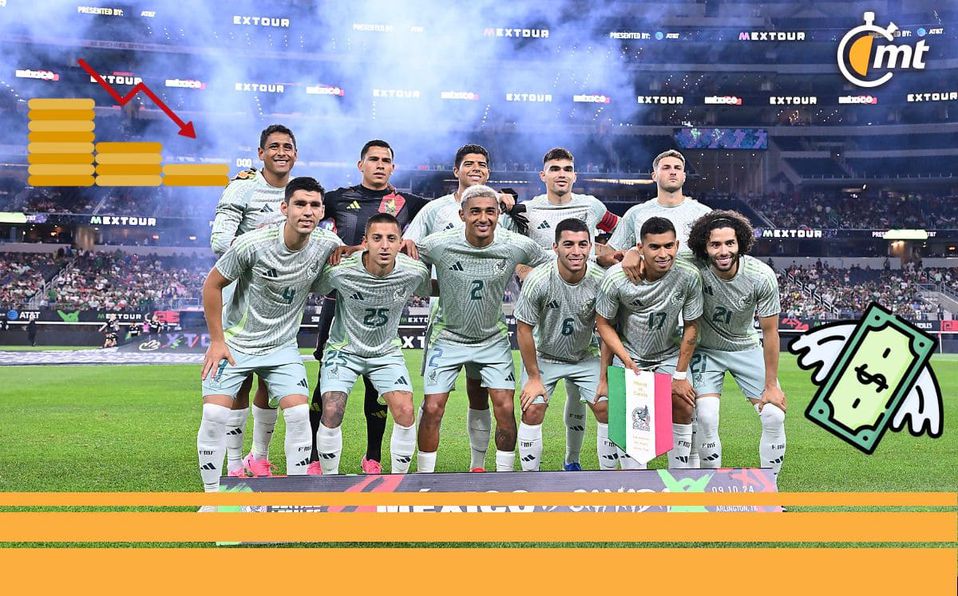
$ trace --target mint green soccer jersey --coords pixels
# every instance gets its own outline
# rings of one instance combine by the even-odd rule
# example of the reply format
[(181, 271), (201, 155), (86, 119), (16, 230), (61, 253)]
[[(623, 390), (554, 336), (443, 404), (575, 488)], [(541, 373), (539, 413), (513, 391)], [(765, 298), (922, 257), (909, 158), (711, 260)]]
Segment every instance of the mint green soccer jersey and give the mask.
[(744, 254), (739, 261), (737, 274), (729, 281), (718, 277), (710, 265), (699, 262), (703, 283), (704, 310), (702, 322), (699, 326), (699, 346), (728, 352), (746, 350), (759, 346), (759, 336), (754, 326), (755, 315), (761, 318), (779, 314), (781, 310), (777, 278), (773, 270), (760, 260)]
[(274, 187), (266, 181), (261, 172), (257, 171), (245, 178), (237, 178), (231, 181), (224, 190), (216, 207), (214, 219), (211, 230), (211, 245), (215, 255), (222, 255), (230, 246), (234, 238), (264, 226), (275, 224), (285, 219), (280, 210), (280, 205), (285, 195), (285, 187)]
[(537, 350), (541, 356), (553, 361), (575, 363), (599, 355), (594, 331), (595, 323), (595, 302), (604, 274), (603, 270), (593, 263), (589, 263), (586, 275), (577, 284), (569, 284), (560, 276), (557, 261), (537, 267), (527, 276), (520, 293), (514, 312), (516, 319), (534, 327), (534, 334)]
[(548, 254), (529, 238), (500, 228), (496, 230), (493, 242), (481, 248), (468, 244), (464, 228), (431, 234), (419, 246), (419, 254), (423, 261), (435, 267), (439, 288), (439, 310), (433, 323), (430, 341), (441, 341), (469, 345), (487, 345), (509, 335), (502, 313), (502, 304), (505, 287), (515, 270), (516, 265), (522, 264), (534, 267), (550, 261)]
[(560, 205), (555, 205), (549, 202), (547, 195), (539, 195), (526, 202), (526, 216), (529, 222), (528, 227), (528, 236), (544, 248), (551, 249), (555, 241), (555, 227), (563, 220), (572, 218), (580, 220), (586, 224), (590, 233), (590, 237), (593, 242), (597, 233), (597, 225), (607, 213), (607, 209), (602, 202), (590, 195), (584, 195), (572, 193), (568, 202)]
[(693, 223), (700, 217), (710, 212), (711, 208), (693, 199), (687, 197), (677, 206), (665, 206), (659, 203), (657, 197), (629, 208), (618, 224), (608, 242), (608, 246), (615, 250), (628, 250), (635, 247), (640, 238), (641, 227), (650, 217), (662, 217), (671, 221), (676, 230), (676, 235), (679, 242), (679, 254), (691, 255), (691, 251), (688, 246), (688, 237)]
[(227, 346), (248, 354), (263, 355), (283, 346), (295, 345), (307, 297), (321, 273), (329, 254), (342, 243), (337, 236), (320, 228), (313, 232), (304, 248), (294, 251), (288, 250), (283, 238), (284, 222), (249, 232), (240, 236), (215, 264), (216, 269), (227, 279), (236, 280), (235, 291), (223, 307), (223, 323)]
[(618, 334), (626, 349), (632, 357), (646, 362), (661, 363), (677, 355), (679, 350), (676, 335), (680, 315), (685, 322), (697, 319), (702, 315), (703, 305), (701, 276), (695, 267), (681, 260), (676, 260), (671, 268), (662, 278), (650, 283), (644, 280), (634, 283), (627, 278), (619, 263), (609, 269), (600, 287), (596, 302), (596, 312), (608, 320), (617, 328)]
[(343, 260), (339, 265), (326, 267), (319, 282), (319, 293), (324, 295), (334, 290), (338, 292), (333, 320), (327, 345), (332, 349), (364, 357), (378, 357), (400, 347), (398, 328), (403, 310), (411, 295), (430, 296), (431, 282), (428, 269), (424, 264), (399, 253), (393, 271), (383, 277), (378, 277), (368, 272), (363, 264), (362, 258), (366, 251), (360, 251)]

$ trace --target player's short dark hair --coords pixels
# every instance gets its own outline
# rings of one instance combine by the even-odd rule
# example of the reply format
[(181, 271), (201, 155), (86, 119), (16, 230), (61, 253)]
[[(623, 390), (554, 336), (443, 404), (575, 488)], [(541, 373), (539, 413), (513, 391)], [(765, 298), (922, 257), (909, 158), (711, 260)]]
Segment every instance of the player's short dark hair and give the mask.
[(325, 197), (325, 190), (317, 180), (311, 177), (297, 177), (290, 180), (285, 189), (284, 198), (284, 202), (288, 203), (294, 192), (301, 190), (311, 192), (316, 192), (320, 193), (321, 197)]
[(556, 147), (550, 150), (543, 156), (543, 164), (552, 160), (567, 160), (574, 161), (573, 153), (564, 148)]
[(396, 217), (388, 213), (376, 213), (367, 220), (365, 227), (364, 234), (368, 234), (369, 230), (373, 224), (378, 223), (394, 224), (401, 233), (401, 227)]
[(716, 210), (708, 213), (697, 219), (691, 227), (688, 242), (689, 247), (696, 257), (707, 261), (708, 255), (706, 247), (712, 230), (723, 228), (731, 228), (735, 233), (740, 255), (748, 253), (754, 244), (754, 232), (750, 221), (742, 214), (736, 211), (728, 210)]
[(663, 152), (659, 154), (655, 157), (653, 161), (652, 166), (653, 172), (656, 168), (661, 160), (667, 157), (673, 157), (679, 159), (682, 163), (684, 168), (686, 161), (683, 155), (679, 151), (670, 149)]
[(296, 147), (296, 141), (293, 132), (287, 127), (281, 124), (272, 124), (267, 127), (261, 132), (259, 146), (260, 148), (265, 149), (267, 138), (274, 133), (279, 133), (289, 135), (292, 141), (294, 148)]
[(389, 150), (391, 156), (394, 160), (394, 152), (390, 145), (386, 141), (379, 139), (373, 139), (364, 144), (362, 148), (361, 153), (360, 160), (364, 159), (370, 148), (375, 147), (381, 147)]
[(666, 218), (658, 217), (651, 217), (645, 221), (641, 227), (639, 237), (640, 237), (640, 241), (650, 234), (662, 234), (670, 232), (676, 234), (675, 228), (672, 222)]
[(471, 154), (481, 154), (486, 158), (487, 164), (490, 160), (489, 153), (483, 146), (476, 144), (466, 144), (459, 148), (455, 156), (455, 168), (459, 168), (466, 155)]
[(589, 229), (585, 222), (577, 218), (567, 218), (558, 223), (555, 229), (555, 241), (558, 245), (562, 233), (567, 231), (575, 233), (582, 232), (589, 234), (590, 241), (591, 243), (591, 234)]

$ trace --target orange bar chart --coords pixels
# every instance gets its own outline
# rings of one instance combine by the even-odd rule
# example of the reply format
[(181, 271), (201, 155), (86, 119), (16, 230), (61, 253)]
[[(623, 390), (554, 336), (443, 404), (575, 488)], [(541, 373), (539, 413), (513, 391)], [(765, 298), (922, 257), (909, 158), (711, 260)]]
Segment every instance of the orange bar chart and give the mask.
[(229, 164), (162, 164), (163, 145), (157, 142), (95, 142), (95, 101), (90, 98), (34, 98), (29, 101), (28, 144), (29, 184), (33, 186), (103, 186), (154, 187), (162, 185), (182, 187), (197, 186), (225, 186), (229, 181)]
[(93, 154), (94, 150), (94, 100), (86, 98), (35, 98), (28, 101), (28, 163), (28, 183), (33, 186), (92, 186), (94, 182)]

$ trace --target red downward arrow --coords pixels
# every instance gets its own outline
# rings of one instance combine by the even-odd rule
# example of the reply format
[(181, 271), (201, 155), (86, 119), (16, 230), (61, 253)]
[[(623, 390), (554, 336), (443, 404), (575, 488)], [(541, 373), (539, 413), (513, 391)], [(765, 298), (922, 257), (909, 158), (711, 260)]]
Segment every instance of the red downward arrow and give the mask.
[(179, 135), (195, 139), (196, 135), (192, 121), (184, 123), (176, 114), (173, 110), (168, 107), (147, 85), (142, 82), (138, 83), (126, 96), (122, 96), (95, 70), (84, 59), (78, 59), (78, 64), (103, 87), (120, 106), (124, 105), (134, 98), (138, 92), (142, 91), (146, 95), (175, 123), (180, 127)]

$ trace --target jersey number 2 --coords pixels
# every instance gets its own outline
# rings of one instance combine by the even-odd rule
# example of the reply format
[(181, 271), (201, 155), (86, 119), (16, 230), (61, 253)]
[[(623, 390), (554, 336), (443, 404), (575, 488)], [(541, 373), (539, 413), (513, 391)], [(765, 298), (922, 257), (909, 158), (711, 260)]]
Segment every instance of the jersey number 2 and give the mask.
[(471, 283), (472, 287), (470, 293), (470, 300), (482, 300), (482, 291), (484, 287), (484, 282), (481, 280), (473, 280)]

